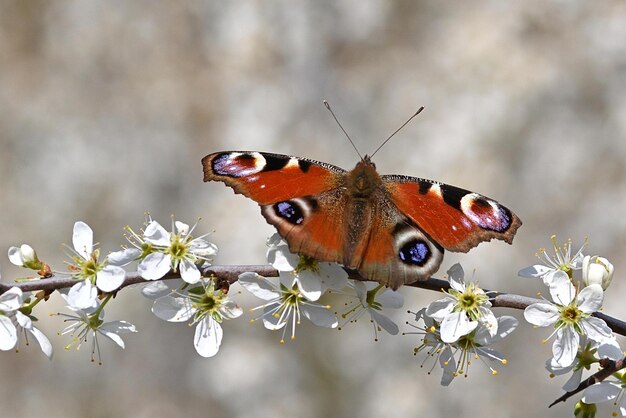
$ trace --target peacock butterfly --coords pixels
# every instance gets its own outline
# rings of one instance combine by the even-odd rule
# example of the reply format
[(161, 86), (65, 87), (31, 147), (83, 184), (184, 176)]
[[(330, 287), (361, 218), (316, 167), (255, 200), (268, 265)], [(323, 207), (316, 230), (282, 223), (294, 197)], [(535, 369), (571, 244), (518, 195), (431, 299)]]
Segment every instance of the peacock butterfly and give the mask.
[(445, 251), (466, 252), (480, 243), (495, 238), (511, 243), (522, 222), (512, 211), (490, 198), (456, 187), (430, 180), (400, 175), (379, 175), (374, 164), (366, 154), (350, 172), (326, 163), (308, 159), (270, 153), (243, 151), (214, 152), (203, 158), (204, 181), (222, 181), (236, 192), (252, 199), (260, 205), (262, 215), (288, 243), (290, 251), (306, 255), (321, 261), (337, 262), (350, 269), (355, 269), (363, 278), (376, 281), (395, 289), (402, 285), (426, 279), (439, 268)]

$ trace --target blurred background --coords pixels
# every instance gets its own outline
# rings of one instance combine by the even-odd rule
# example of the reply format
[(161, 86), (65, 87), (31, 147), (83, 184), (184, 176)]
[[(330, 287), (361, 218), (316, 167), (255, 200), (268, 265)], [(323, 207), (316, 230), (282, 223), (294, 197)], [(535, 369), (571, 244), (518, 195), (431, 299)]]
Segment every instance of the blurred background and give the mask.
[[(588, 253), (604, 255), (614, 263), (616, 274), (605, 300), (604, 312), (626, 320), (626, 308), (618, 295), (625, 291), (626, 217), (626, 3), (619, 1), (464, 2), (359, 0), (258, 2), (5, 1), (0, 2), (0, 249), (26, 242), (57, 270), (64, 270), (62, 243), (71, 243), (72, 224), (79, 219), (89, 223), (104, 252), (120, 248), (124, 224), (140, 228), (146, 211), (166, 226), (171, 214), (191, 224), (201, 215), (200, 231), (214, 231), (210, 239), (220, 247), (216, 264), (265, 263), (265, 239), (272, 233), (255, 204), (217, 183), (203, 184), (200, 158), (217, 150), (261, 150), (307, 157), (351, 169), (358, 157), (321, 103), (327, 99), (363, 154), (370, 153), (420, 105), (427, 109), (375, 156), (379, 172), (431, 178), (485, 194), (513, 209), (524, 222), (512, 247), (501, 242), (485, 243), (466, 255), (446, 254), (439, 276), (458, 260), (484, 287), (532, 295), (543, 289), (540, 283), (516, 277), (518, 269), (534, 263), (538, 247), (549, 247), (552, 233), (579, 246), (589, 236)], [(218, 356), (202, 359), (193, 348), (193, 328), (159, 321), (137, 289), (126, 289), (107, 310), (107, 319), (128, 319), (141, 331), (127, 337), (125, 351), (102, 339), (103, 367), (91, 364), (89, 349), (64, 351), (70, 339), (55, 335), (64, 324), (47, 314), (64, 309), (57, 295), (37, 310), (42, 328), (54, 343), (56, 357), (50, 363), (34, 345), (0, 355), (0, 405), (11, 416), (294, 416), (569, 417), (574, 401), (547, 409), (548, 404), (562, 394), (561, 381), (549, 379), (543, 363), (550, 355), (550, 344), (540, 344), (550, 331), (525, 324), (499, 347), (510, 361), (495, 377), (477, 362), (467, 378), (457, 378), (449, 388), (441, 388), (439, 367), (428, 375), (432, 362), (412, 355), (418, 337), (382, 335), (376, 343), (369, 322), (363, 321), (338, 332), (302, 323), (295, 341), (280, 346), (280, 335), (248, 322), (250, 315), (224, 324), (225, 336)], [(441, 296), (424, 290), (402, 289), (407, 309), (416, 310)], [(25, 275), (3, 256), (0, 260), (4, 282)], [(235, 285), (232, 292), (244, 308), (260, 303)], [(390, 313), (406, 332), (409, 317), (403, 309)], [(498, 310), (498, 314), (522, 315), (520, 311)]]

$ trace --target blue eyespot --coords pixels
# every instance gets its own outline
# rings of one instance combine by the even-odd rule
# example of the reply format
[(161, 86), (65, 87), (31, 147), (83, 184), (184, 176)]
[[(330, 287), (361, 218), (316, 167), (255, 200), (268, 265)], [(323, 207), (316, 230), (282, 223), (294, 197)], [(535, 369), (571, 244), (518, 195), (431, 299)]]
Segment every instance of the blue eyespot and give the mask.
[(408, 242), (402, 246), (399, 252), (399, 256), (400, 260), (407, 264), (421, 266), (425, 265), (431, 255), (431, 252), (426, 241), (415, 239)]
[(299, 206), (293, 202), (286, 201), (282, 202), (279, 202), (273, 205), (274, 210), (277, 215), (292, 224), (297, 225), (301, 224), (304, 220), (303, 212)]

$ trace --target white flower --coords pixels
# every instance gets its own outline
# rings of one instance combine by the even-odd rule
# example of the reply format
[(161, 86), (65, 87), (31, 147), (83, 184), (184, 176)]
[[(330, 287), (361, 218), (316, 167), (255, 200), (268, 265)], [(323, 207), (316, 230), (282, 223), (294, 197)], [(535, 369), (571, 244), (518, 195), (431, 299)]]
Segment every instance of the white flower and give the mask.
[(185, 322), (191, 320), (196, 326), (194, 340), (195, 349), (202, 357), (211, 357), (217, 354), (223, 336), (223, 332), (220, 323), (225, 319), (233, 319), (239, 317), (242, 313), (241, 308), (231, 300), (227, 296), (222, 290), (215, 290), (214, 286), (212, 281), (201, 280), (196, 286), (189, 286), (183, 291), (177, 291), (171, 294), (158, 297), (153, 304), (152, 311), (158, 318), (171, 322)]
[(293, 277), (293, 281), (292, 285), (297, 285), (301, 292), (310, 300), (317, 300), (326, 290), (331, 289), (340, 290), (344, 288), (348, 285), (348, 275), (344, 269), (336, 263), (320, 262), (310, 257), (303, 255), (292, 254), (289, 250), (288, 245), (282, 240), (278, 234), (275, 234), (267, 240), (268, 244), (267, 258), (271, 265), (280, 272), (290, 273)]
[(572, 270), (579, 270), (582, 266), (583, 256), (582, 252), (587, 244), (586, 241), (577, 252), (573, 255), (571, 250), (572, 242), (570, 240), (562, 246), (557, 243), (555, 234), (551, 238), (554, 249), (554, 256), (548, 255), (545, 248), (540, 249), (536, 255), (543, 263), (527, 267), (519, 271), (518, 275), (522, 277), (535, 278), (535, 277), (542, 278), (544, 283), (549, 287), (554, 275), (558, 272), (564, 272), (571, 276)]
[(74, 253), (71, 257), (73, 262), (70, 266), (74, 277), (82, 281), (73, 286), (68, 293), (70, 305), (78, 309), (87, 309), (96, 305), (97, 289), (99, 289), (103, 292), (111, 292), (116, 290), (123, 283), (125, 276), (125, 272), (121, 267), (109, 264), (107, 257), (103, 261), (99, 261), (100, 249), (94, 249), (93, 240), (93, 230), (85, 223), (80, 221), (75, 223), (73, 230), (73, 241)]
[(554, 364), (560, 367), (567, 367), (573, 363), (577, 353), (581, 335), (585, 335), (591, 340), (602, 343), (614, 338), (611, 330), (604, 321), (590, 315), (602, 307), (603, 297), (603, 290), (598, 284), (593, 284), (583, 289), (577, 294), (575, 289), (566, 273), (561, 271), (553, 276), (550, 288), (552, 299), (557, 303), (543, 302), (532, 304), (525, 309), (524, 315), (526, 320), (534, 325), (543, 327), (548, 326), (554, 326), (555, 330), (549, 338), (556, 334), (552, 349), (554, 358)]
[(405, 334), (424, 334), (421, 345), (415, 348), (414, 352), (426, 351), (429, 357), (436, 356), (437, 362), (443, 369), (443, 374), (441, 382), (442, 386), (448, 386), (454, 378), (460, 375), (467, 377), (469, 368), (473, 360), (481, 360), (491, 371), (494, 376), (498, 371), (484, 360), (497, 361), (506, 366), (507, 361), (502, 354), (489, 347), (509, 335), (516, 329), (518, 322), (515, 318), (508, 316), (497, 318), (497, 333), (493, 336), (484, 324), (479, 323), (476, 329), (469, 333), (460, 337), (456, 342), (446, 343), (441, 339), (440, 328), (437, 322), (428, 317), (426, 309), (416, 313), (416, 321), (423, 320), (426, 325), (423, 329), (415, 325), (410, 325), (424, 332), (414, 332)]
[(374, 328), (374, 333), (375, 341), (378, 341), (378, 332), (382, 329), (392, 335), (398, 334), (398, 326), (389, 318), (381, 313), (384, 308), (390, 308), (397, 309), (402, 307), (404, 303), (403, 297), (400, 293), (389, 288), (385, 288), (384, 285), (370, 281), (366, 282), (350, 280), (348, 284), (350, 288), (354, 289), (356, 295), (352, 295), (348, 293), (337, 292), (353, 298), (354, 301), (346, 304), (347, 311), (340, 316), (346, 321), (338, 328), (340, 329), (346, 324), (350, 322), (356, 322), (363, 314), (368, 313)]
[(479, 323), (483, 324), (494, 337), (497, 332), (497, 319), (490, 309), (491, 305), (489, 298), (482, 289), (473, 282), (469, 282), (466, 286), (464, 279), (464, 273), (461, 265), (457, 263), (447, 271), (451, 287), (444, 298), (433, 302), (427, 307), (426, 314), (441, 324), (441, 337), (444, 342), (449, 343), (456, 341), (461, 337), (470, 333), (475, 330)]
[(612, 374), (615, 380), (605, 380), (588, 387), (583, 393), (582, 402), (589, 404), (595, 404), (610, 401), (614, 401), (614, 405), (618, 407), (619, 413), (622, 417), (626, 416), (626, 394), (624, 390), (626, 387), (626, 372), (622, 371), (617, 372)]
[[(74, 337), (70, 343), (64, 348), (68, 350), (74, 345), (78, 351), (83, 343), (87, 342), (90, 335), (92, 339), (91, 350), (91, 361), (95, 363), (95, 355), (97, 352), (98, 363), (102, 365), (98, 334), (103, 335), (115, 343), (121, 348), (125, 348), (125, 343), (119, 334), (132, 333), (137, 332), (136, 327), (131, 323), (124, 321), (116, 321), (104, 322), (104, 307), (113, 295), (109, 295), (102, 303), (97, 303), (95, 308), (78, 309), (69, 304), (68, 308), (74, 312), (74, 315), (59, 313), (57, 315), (64, 317), (64, 322), (69, 323), (64, 330), (60, 331), (60, 335), (64, 335), (68, 334)], [(67, 302), (69, 297), (64, 296)]]
[(205, 235), (195, 238), (191, 235), (197, 224), (190, 228), (187, 224), (172, 220), (172, 233), (167, 232), (157, 221), (150, 221), (146, 227), (142, 237), (127, 228), (130, 233), (129, 242), (136, 247), (135, 253), (141, 260), (137, 270), (145, 280), (157, 280), (161, 278), (171, 270), (180, 272), (182, 279), (191, 284), (199, 282), (201, 278), (201, 274), (198, 265), (209, 263), (217, 252), (217, 247), (204, 239)]
[(281, 273), (279, 277), (280, 282), (278, 286), (264, 277), (252, 272), (246, 272), (239, 275), (239, 284), (254, 295), (267, 302), (251, 310), (263, 309), (263, 314), (255, 319), (262, 318), (265, 328), (272, 330), (283, 329), (281, 343), (285, 342), (284, 338), (287, 329), (291, 323), (291, 340), (295, 339), (295, 326), (300, 323), (302, 315), (318, 326), (333, 328), (337, 327), (338, 322), (335, 316), (329, 312), (330, 306), (321, 305), (309, 300), (301, 291), (298, 286), (293, 284), (293, 277), (288, 273)]
[(596, 283), (601, 286), (603, 290), (606, 290), (612, 281), (614, 270), (614, 266), (605, 258), (597, 256), (589, 257), (591, 256), (585, 256), (582, 263), (582, 279), (585, 286)]

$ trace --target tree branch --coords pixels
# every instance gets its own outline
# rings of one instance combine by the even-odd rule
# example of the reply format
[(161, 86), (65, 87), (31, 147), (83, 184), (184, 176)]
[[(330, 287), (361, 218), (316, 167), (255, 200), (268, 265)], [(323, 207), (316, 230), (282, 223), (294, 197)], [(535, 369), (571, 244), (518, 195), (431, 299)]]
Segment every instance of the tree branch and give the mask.
[[(232, 284), (238, 280), (238, 276), (244, 272), (254, 272), (266, 277), (278, 277), (278, 271), (269, 265), (214, 265), (201, 269), (202, 275), (206, 277), (214, 276), (227, 281)], [(13, 286), (18, 287), (24, 292), (42, 290), (51, 292), (55, 290), (67, 288), (72, 286), (78, 281), (70, 276), (57, 274), (46, 278), (10, 283), (0, 283), (0, 294), (4, 293)], [(524, 309), (533, 303), (542, 302), (542, 300), (514, 294), (485, 290), (491, 297), (492, 306), (517, 309)], [(449, 282), (441, 279), (429, 278), (429, 279), (412, 283), (406, 286), (425, 289), (433, 291), (441, 291), (450, 289)], [(615, 333), (626, 336), (626, 322), (620, 320), (601, 313), (594, 313), (594, 316), (604, 320)], [(141, 277), (138, 272), (128, 272), (120, 288), (135, 284), (149, 282)], [(164, 276), (162, 280), (175, 279), (180, 279), (180, 274), (171, 272)], [(349, 274), (351, 279), (365, 280), (355, 272), (351, 270)]]

